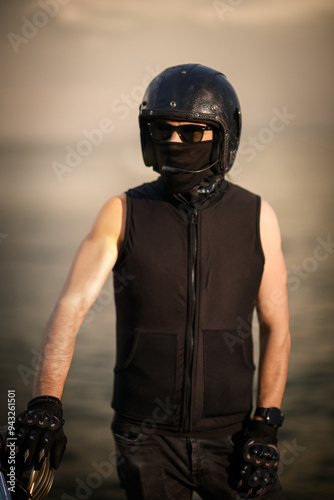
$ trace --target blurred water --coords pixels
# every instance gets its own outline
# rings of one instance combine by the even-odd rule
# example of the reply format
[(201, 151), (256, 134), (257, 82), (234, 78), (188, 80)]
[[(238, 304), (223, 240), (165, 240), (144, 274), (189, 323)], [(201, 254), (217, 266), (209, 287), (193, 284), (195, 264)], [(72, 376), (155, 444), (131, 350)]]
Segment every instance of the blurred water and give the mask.
[[(281, 480), (291, 500), (329, 499), (334, 486), (332, 477), (333, 457), (331, 442), (333, 427), (333, 248), (329, 245), (321, 251), (322, 259), (317, 258), (316, 249), (320, 241), (333, 241), (333, 208), (332, 143), (330, 130), (300, 129), (279, 135), (250, 161), (240, 155), (238, 168), (231, 172), (231, 180), (261, 195), (273, 205), (279, 217), (284, 251), (290, 275), (289, 288), (291, 313), (292, 349), (289, 378), (284, 403), (286, 421), (280, 433), (282, 456)], [(16, 389), (17, 411), (23, 410), (31, 395), (34, 363), (44, 325), (53, 307), (77, 246), (90, 227), (98, 210), (107, 199), (129, 187), (154, 178), (155, 174), (143, 167), (137, 139), (126, 143), (107, 143), (97, 149), (59, 183), (51, 166), (52, 161), (64, 159), (64, 145), (2, 145), (1, 177), (2, 181), (0, 229), (2, 358), (0, 376), (1, 426), (6, 424), (6, 406), (7, 390)], [(114, 310), (111, 293), (106, 292), (103, 299), (93, 307), (94, 319), (83, 323), (78, 337), (75, 355), (67, 381), (63, 402), (65, 410), (68, 449), (49, 498), (122, 499), (112, 455), (113, 444), (109, 428), (112, 415), (110, 404), (113, 380), (113, 367), (115, 355)]]

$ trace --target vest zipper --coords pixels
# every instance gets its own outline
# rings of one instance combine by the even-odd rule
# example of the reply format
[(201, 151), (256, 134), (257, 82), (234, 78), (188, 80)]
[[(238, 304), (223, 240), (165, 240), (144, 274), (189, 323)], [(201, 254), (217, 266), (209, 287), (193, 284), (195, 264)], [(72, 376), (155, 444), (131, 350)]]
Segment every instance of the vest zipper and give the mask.
[(187, 323), (185, 347), (184, 388), (182, 431), (188, 433), (191, 429), (191, 414), (192, 392), (192, 370), (194, 354), (195, 329), (196, 307), (196, 287), (197, 283), (196, 276), (198, 245), (198, 209), (191, 208), (189, 212), (189, 229), (188, 270), (188, 300)]

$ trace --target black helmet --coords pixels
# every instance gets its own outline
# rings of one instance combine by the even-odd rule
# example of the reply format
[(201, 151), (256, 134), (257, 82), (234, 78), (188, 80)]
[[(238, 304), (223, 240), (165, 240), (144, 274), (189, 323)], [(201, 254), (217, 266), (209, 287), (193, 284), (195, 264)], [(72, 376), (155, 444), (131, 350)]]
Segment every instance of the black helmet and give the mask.
[(153, 142), (150, 136), (147, 123), (156, 119), (180, 121), (201, 122), (214, 125), (214, 136), (213, 147), (210, 161), (214, 162), (219, 159), (217, 170), (223, 174), (228, 172), (233, 164), (239, 144), (241, 128), (241, 116), (239, 100), (233, 88), (225, 76), (220, 72), (199, 64), (186, 64), (167, 68), (152, 80), (145, 92), (140, 108), (139, 118), (142, 152), (145, 165), (151, 166), (158, 172), (158, 166)]

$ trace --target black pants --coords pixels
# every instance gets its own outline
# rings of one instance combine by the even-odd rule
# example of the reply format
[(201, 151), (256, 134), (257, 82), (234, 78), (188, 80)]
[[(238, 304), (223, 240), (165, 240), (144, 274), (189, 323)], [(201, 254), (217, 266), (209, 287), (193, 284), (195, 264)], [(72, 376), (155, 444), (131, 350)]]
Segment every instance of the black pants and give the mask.
[[(241, 453), (237, 435), (233, 436), (214, 439), (199, 439), (159, 436), (155, 434), (121, 435), (114, 433), (115, 440), (118, 452), (118, 472), (122, 486), (125, 490), (129, 500), (190, 500), (195, 490), (203, 500), (239, 500), (240, 497), (236, 491), (236, 484), (240, 468), (239, 462)], [(265, 500), (286, 500), (280, 485), (277, 481), (275, 484), (267, 488), (264, 493), (256, 498)]]

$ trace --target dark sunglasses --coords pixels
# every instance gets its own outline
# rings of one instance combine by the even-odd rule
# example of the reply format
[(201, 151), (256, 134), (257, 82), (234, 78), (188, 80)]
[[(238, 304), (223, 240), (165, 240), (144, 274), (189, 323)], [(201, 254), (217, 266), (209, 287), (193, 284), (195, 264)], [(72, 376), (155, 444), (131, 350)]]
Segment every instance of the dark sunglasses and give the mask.
[(207, 126), (203, 126), (195, 124), (186, 124), (175, 126), (165, 122), (155, 121), (148, 124), (150, 134), (153, 140), (158, 141), (165, 141), (169, 139), (176, 130), (182, 142), (189, 143), (196, 143), (201, 141), (205, 130), (212, 130), (212, 128)]

